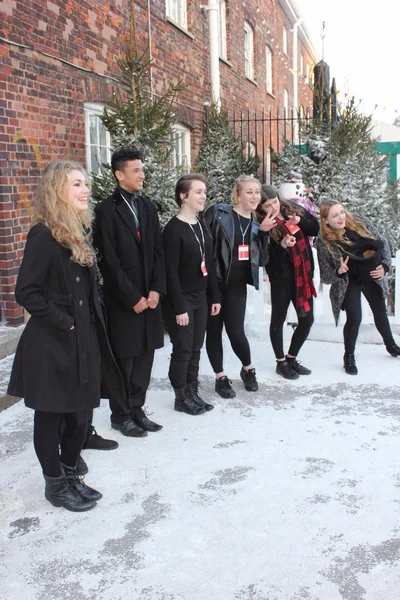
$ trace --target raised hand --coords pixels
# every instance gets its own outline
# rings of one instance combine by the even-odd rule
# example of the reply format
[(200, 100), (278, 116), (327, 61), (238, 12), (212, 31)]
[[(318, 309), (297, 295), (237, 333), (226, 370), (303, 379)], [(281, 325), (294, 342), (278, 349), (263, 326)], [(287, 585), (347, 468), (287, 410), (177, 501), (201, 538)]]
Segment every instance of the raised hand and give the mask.
[(337, 272), (340, 274), (346, 273), (349, 269), (348, 264), (349, 256), (345, 256), (347, 257), (343, 260), (342, 256), (341, 258), (340, 256), (340, 266)]

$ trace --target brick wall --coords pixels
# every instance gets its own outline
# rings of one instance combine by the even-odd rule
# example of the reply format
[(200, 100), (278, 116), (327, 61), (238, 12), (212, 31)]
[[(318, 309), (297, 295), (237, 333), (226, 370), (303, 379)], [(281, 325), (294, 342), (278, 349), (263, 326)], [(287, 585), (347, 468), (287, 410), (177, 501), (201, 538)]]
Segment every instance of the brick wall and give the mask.
[[(129, 26), (129, 0), (116, 0), (105, 2), (94, 0), (0, 0), (0, 35), (5, 41), (0, 41), (0, 285), (2, 317), (9, 325), (18, 325), (24, 321), (24, 311), (16, 305), (13, 295), (25, 238), (31, 222), (33, 193), (41, 168), (53, 159), (63, 157), (85, 162), (84, 102), (108, 103), (115, 88), (116, 58), (121, 51)], [(231, 113), (235, 110), (276, 110), (283, 105), (283, 88), (288, 90), (290, 100), (293, 96), (293, 80), (291, 72), (291, 23), (276, 1), (227, 0), (228, 50), (227, 61), (220, 61), (222, 103)], [(210, 101), (210, 88), (208, 14), (200, 8), (201, 2), (188, 1), (188, 33), (184, 32), (165, 18), (165, 0), (151, 0), (152, 53), (154, 62), (152, 74), (155, 93), (163, 93), (169, 82), (183, 79), (188, 88), (179, 97), (179, 120), (192, 128), (192, 157), (196, 156), (201, 138), (204, 104)], [(244, 76), (244, 19), (251, 24), (254, 34), (254, 82)], [(134, 1), (139, 46), (144, 50), (148, 42), (149, 23), (146, 0)], [(274, 86), (273, 95), (267, 94), (265, 84), (265, 44), (273, 50)], [(312, 97), (311, 88), (303, 82), (299, 87), (299, 103), (307, 107)], [(288, 57), (282, 53), (282, 25), (288, 29)], [(299, 42), (299, 50), (311, 64), (312, 59)]]

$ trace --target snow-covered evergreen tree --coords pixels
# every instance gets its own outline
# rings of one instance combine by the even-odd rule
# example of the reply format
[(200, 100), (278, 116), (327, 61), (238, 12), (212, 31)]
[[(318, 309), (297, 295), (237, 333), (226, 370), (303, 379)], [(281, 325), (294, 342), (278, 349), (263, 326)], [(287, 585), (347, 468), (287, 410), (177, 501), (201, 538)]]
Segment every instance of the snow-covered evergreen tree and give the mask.
[(223, 109), (219, 109), (213, 104), (206, 108), (204, 123), (204, 135), (201, 142), (199, 154), (195, 170), (204, 174), (208, 179), (207, 205), (218, 203), (230, 203), (232, 190), (235, 179), (242, 174), (256, 175), (260, 162), (257, 156), (246, 156), (244, 146), (241, 142), (239, 137), (235, 135), (229, 125), (227, 112)]
[[(163, 96), (151, 95), (149, 91), (149, 77), (151, 64), (148, 47), (141, 55), (138, 49), (136, 36), (134, 4), (131, 0), (130, 35), (126, 43), (124, 54), (117, 59), (120, 75), (119, 79), (120, 83), (118, 92), (114, 96), (111, 109), (104, 109), (101, 119), (106, 129), (110, 132), (113, 149), (134, 145), (141, 148), (144, 154), (146, 178), (144, 188), (153, 202), (157, 205), (160, 221), (163, 226), (177, 212), (174, 200), (174, 191), (177, 178), (177, 170), (170, 165), (169, 159), (172, 149), (172, 128), (177, 119), (175, 107), (175, 102), (178, 94), (184, 87), (181, 82), (170, 84)], [(115, 180), (109, 164), (103, 164), (100, 175), (92, 173), (92, 196), (95, 203), (104, 200), (115, 189)]]
[(323, 199), (332, 198), (342, 202), (345, 207), (352, 211), (361, 213), (372, 220), (389, 242), (393, 251), (400, 246), (400, 204), (399, 187), (396, 182), (388, 184), (389, 168), (387, 157), (377, 152), (377, 139), (372, 136), (371, 117), (361, 115), (352, 100), (341, 114), (338, 126), (332, 130), (329, 126), (318, 121), (302, 125), (301, 130), (301, 138), (306, 148), (286, 144), (282, 154), (274, 157), (277, 167), (275, 174), (275, 183), (280, 184), (289, 171), (301, 171), (305, 186), (313, 190), (313, 199), (318, 205)]

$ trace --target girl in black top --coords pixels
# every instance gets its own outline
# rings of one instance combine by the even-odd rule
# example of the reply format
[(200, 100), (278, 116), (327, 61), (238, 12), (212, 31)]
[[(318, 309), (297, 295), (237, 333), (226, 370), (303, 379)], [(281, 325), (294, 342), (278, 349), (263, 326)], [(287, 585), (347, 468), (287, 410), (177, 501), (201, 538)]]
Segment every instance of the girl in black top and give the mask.
[(164, 321), (173, 346), (169, 371), (169, 379), (175, 391), (175, 410), (189, 414), (196, 415), (212, 409), (213, 405), (206, 402), (198, 395), (198, 374), (201, 349), (203, 345), (208, 315), (207, 290), (211, 299), (211, 318), (220, 312), (219, 294), (215, 271), (212, 261), (212, 241), (206, 226), (196, 216), (203, 211), (206, 198), (206, 181), (200, 174), (190, 174), (180, 178), (176, 185), (175, 200), (180, 208), (178, 214), (169, 221), (163, 232), (163, 242), (165, 255), (167, 279), (167, 294), (163, 301), (163, 311)]
[(268, 235), (265, 222), (260, 227), (253, 217), (253, 212), (257, 207), (260, 197), (260, 182), (252, 177), (243, 174), (236, 180), (232, 195), (232, 204), (217, 204), (210, 207), (206, 213), (205, 218), (213, 236), (214, 258), (222, 301), (222, 309), (218, 316), (208, 321), (206, 346), (209, 359), (216, 375), (215, 390), (222, 398), (232, 398), (236, 395), (223, 369), (223, 357), (222, 334), (224, 324), (233, 350), (242, 363), (240, 375), (247, 391), (256, 391), (258, 387), (255, 370), (251, 364), (250, 347), (244, 330), (244, 326), (247, 292), (247, 284), (254, 285), (258, 290), (260, 265), (265, 265), (268, 259)]
[[(270, 259), (266, 268), (271, 286), (271, 306), (270, 337), (277, 363), (276, 372), (287, 379), (296, 379), (301, 375), (309, 374), (312, 372), (297, 361), (297, 356), (308, 335), (313, 323), (313, 295), (316, 295), (312, 281), (314, 268), (313, 259), (308, 237), (318, 235), (319, 225), (317, 219), (302, 207), (293, 202), (278, 199), (278, 191), (272, 186), (263, 185), (261, 205), (259, 211), (259, 218), (264, 219), (266, 214), (273, 220), (268, 226), (270, 230)], [(290, 302), (292, 302), (297, 312), (298, 324), (293, 334), (288, 353), (285, 357), (283, 346), (283, 328)]]

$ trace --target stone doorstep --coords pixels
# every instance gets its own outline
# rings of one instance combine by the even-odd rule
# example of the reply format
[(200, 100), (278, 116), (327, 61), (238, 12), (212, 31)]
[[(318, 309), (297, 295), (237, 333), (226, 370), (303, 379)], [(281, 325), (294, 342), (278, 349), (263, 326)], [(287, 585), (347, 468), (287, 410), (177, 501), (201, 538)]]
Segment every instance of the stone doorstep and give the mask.
[[(0, 328), (0, 360), (1, 360), (14, 353), (16, 349), (18, 342), (24, 328), (24, 324), (18, 327), (10, 327), (3, 325)], [(8, 394), (0, 395), (0, 412), (8, 408), (20, 400), (20, 399), (13, 396), (9, 396)]]

